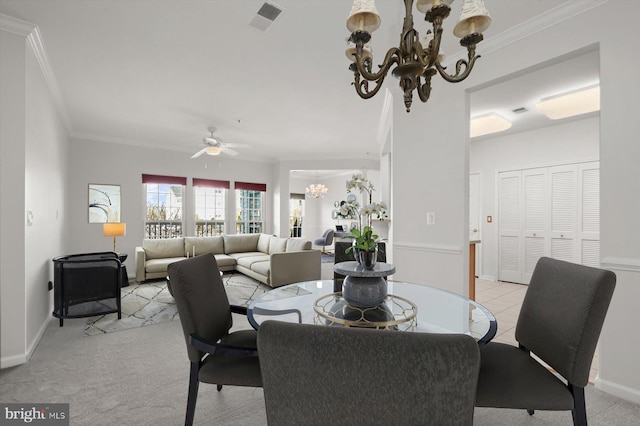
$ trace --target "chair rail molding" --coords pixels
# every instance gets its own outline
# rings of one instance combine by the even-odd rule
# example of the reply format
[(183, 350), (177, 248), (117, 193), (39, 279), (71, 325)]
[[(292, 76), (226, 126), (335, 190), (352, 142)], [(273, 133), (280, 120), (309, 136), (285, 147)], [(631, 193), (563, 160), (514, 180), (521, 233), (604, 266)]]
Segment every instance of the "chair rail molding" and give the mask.
[(633, 258), (611, 257), (604, 257), (601, 262), (601, 267), (616, 270), (620, 270), (633, 272), (640, 273), (640, 259)]
[(415, 251), (431, 252), (444, 254), (457, 255), (462, 254), (463, 251), (461, 247), (456, 245), (445, 245), (439, 244), (421, 243), (398, 241), (394, 241), (393, 248), (402, 250)]

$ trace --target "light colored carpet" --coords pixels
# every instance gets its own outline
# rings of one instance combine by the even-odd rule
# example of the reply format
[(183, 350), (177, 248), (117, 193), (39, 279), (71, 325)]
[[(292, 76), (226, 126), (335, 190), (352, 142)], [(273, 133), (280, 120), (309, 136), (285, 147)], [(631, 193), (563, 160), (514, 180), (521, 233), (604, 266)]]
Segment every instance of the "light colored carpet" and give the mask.
[[(167, 288), (166, 281), (157, 281), (141, 284), (136, 283), (122, 289), (122, 318), (118, 319), (116, 313), (98, 316), (90, 318), (85, 327), (85, 334), (90, 336), (148, 326), (175, 320), (179, 318), (174, 300)], [(230, 303), (234, 305), (248, 306), (252, 300), (270, 289), (270, 287), (240, 273), (230, 272), (223, 275), (223, 280)]]
[[(63, 327), (58, 327), (58, 319), (52, 318), (33, 356), (27, 364), (0, 370), (0, 401), (7, 403), (18, 402), (70, 403), (70, 425), (141, 425), (158, 426), (183, 424), (187, 397), (189, 367), (184, 336), (179, 321), (170, 321), (151, 327), (139, 327), (117, 333), (105, 333), (89, 338), (83, 335), (86, 319), (66, 319)], [(226, 386), (219, 393), (214, 385), (201, 384), (197, 401), (195, 425), (235, 425), (262, 426), (267, 424), (262, 388)], [(589, 385), (586, 389), (587, 414), (590, 426), (637, 426), (640, 422), (640, 405), (630, 403), (600, 391)], [(475, 410), (474, 426), (518, 425), (547, 426), (572, 425), (570, 412), (537, 412), (531, 417), (524, 410), (509, 410), (480, 408)], [(245, 317), (233, 314), (234, 330), (251, 328)], [(324, 264), (322, 270), (323, 278), (330, 278), (333, 264)]]

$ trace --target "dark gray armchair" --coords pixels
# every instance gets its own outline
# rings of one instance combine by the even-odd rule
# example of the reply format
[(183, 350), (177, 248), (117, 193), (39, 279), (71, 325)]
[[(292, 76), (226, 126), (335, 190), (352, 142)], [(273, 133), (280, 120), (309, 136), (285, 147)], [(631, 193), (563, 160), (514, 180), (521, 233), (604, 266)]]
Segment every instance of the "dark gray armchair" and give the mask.
[(471, 425), (473, 421), (474, 405), (480, 360), (478, 345), (471, 336), (460, 334), (454, 335), (398, 332), (289, 323), (270, 320), (263, 323), (258, 332), (258, 347), (263, 378), (267, 420), (269, 425), (381, 425), (385, 424), (418, 425)]
[(328, 253), (324, 247), (329, 246), (334, 243), (333, 242), (334, 236), (334, 232), (332, 229), (328, 229), (323, 233), (322, 237), (316, 238), (313, 241), (313, 245), (322, 246), (322, 253), (324, 254), (328, 254)]
[(167, 270), (186, 342), (190, 366), (189, 387), (185, 425), (193, 425), (199, 382), (216, 384), (219, 392), (224, 384), (241, 386), (262, 387), (262, 382), (256, 348), (256, 330), (245, 330), (229, 333), (232, 323), (232, 312), (246, 314), (246, 308), (230, 306), (215, 258), (209, 253), (170, 264)]
[[(538, 261), (525, 296), (516, 327), (516, 337), (519, 347), (498, 343), (490, 343), (483, 347), (481, 355), (482, 359), (476, 405), (482, 407), (525, 409), (532, 415), (535, 410), (572, 410), (574, 425), (587, 425), (584, 395), (584, 388), (588, 382), (590, 368), (596, 346), (615, 287), (616, 277), (613, 272), (570, 263), (543, 257)], [(533, 358), (530, 353), (535, 354), (565, 379), (567, 385)]]

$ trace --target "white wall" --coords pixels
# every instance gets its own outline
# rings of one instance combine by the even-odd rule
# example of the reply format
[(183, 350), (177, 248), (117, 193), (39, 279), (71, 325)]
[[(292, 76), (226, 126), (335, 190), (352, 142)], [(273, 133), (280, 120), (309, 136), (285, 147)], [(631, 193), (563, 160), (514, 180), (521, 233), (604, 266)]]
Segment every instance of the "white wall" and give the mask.
[[(470, 144), (470, 173), (478, 173), (480, 180), (480, 235), (481, 243), (477, 247), (479, 254), (479, 273), (482, 278), (493, 280), (498, 278), (498, 195), (496, 185), (497, 173), (504, 171), (599, 160), (599, 117), (591, 117), (542, 129), (503, 136), (496, 136), (476, 141), (472, 140)], [(492, 216), (494, 220), (490, 223), (486, 222), (486, 216)]]
[(40, 69), (31, 50), (27, 53), (26, 128), (25, 208), (33, 214), (32, 226), (27, 224), (25, 235), (25, 273), (27, 317), (27, 352), (31, 354), (45, 329), (51, 316), (53, 300), (53, 291), (48, 291), (47, 283), (53, 280), (53, 257), (64, 254), (66, 242), (67, 192), (66, 188), (68, 168), (69, 140), (66, 130), (57, 113), (56, 108)]
[(4, 368), (26, 362), (25, 266), (25, 226), (24, 210), (25, 200), (24, 187), (26, 156), (25, 141), (25, 64), (26, 60), (25, 37), (0, 30), (0, 130), (0, 313), (0, 367)]
[[(64, 241), (68, 144), (67, 134), (32, 48), (33, 44), (26, 41), (31, 29), (22, 27), (23, 33), (17, 35), (2, 30), (0, 38), (0, 100), (0, 198), (2, 202), (0, 212), (1, 244), (0, 248), (1, 338), (1, 351), (0, 366), (4, 368), (26, 362), (33, 352), (51, 317), (52, 307), (52, 293), (47, 290), (47, 282), (52, 279), (52, 258), (64, 252)], [(26, 224), (26, 211), (34, 213), (31, 227)]]
[[(121, 203), (122, 215), (121, 220), (127, 224), (126, 236), (117, 238), (117, 251), (130, 254), (126, 264), (130, 277), (135, 274), (133, 254), (136, 246), (140, 245), (144, 236), (145, 198), (141, 178), (141, 174), (152, 174), (187, 177), (187, 186), (183, 203), (186, 226), (183, 230), (184, 235), (194, 235), (194, 204), (191, 178), (202, 178), (232, 181), (227, 202), (235, 206), (235, 196), (233, 192), (234, 181), (261, 183), (267, 184), (267, 195), (265, 205), (265, 232), (273, 233), (273, 202), (271, 196), (273, 189), (272, 175), (274, 166), (270, 163), (253, 162), (225, 157), (203, 157), (191, 160), (189, 153), (145, 148), (132, 146), (83, 140), (73, 140), (71, 144), (70, 167), (70, 199), (68, 210), (72, 232), (70, 232), (68, 249), (70, 253), (101, 251), (112, 251), (112, 239), (103, 236), (102, 224), (88, 224), (88, 184), (93, 183), (121, 185)], [(228, 230), (235, 234), (235, 227), (232, 223)], [(226, 218), (234, 222), (236, 215)]]
[[(640, 57), (629, 50), (629, 41), (635, 38), (636, 17), (640, 14), (640, 2), (611, 1), (601, 3), (589, 3), (593, 8), (538, 32), (532, 31), (522, 38), (513, 37), (508, 45), (487, 51), (480, 44), (478, 51), (482, 56), (470, 77), (460, 84), (447, 84), (436, 78), (429, 106), (414, 108), (410, 114), (405, 114), (399, 102), (395, 102), (393, 132), (394, 209), (392, 218), (394, 238), (394, 262), (404, 277), (440, 284), (454, 291), (465, 292), (466, 259), (456, 251), (468, 239), (468, 171), (463, 147), (468, 131), (468, 90), (486, 85), (510, 75), (595, 45), (599, 47), (601, 99), (600, 130), (601, 222), (601, 264), (617, 274), (617, 286), (601, 336), (597, 385), (600, 389), (640, 403), (640, 341), (635, 321), (640, 293), (640, 247), (638, 243), (640, 224), (640, 166), (639, 121), (637, 116), (640, 109), (640, 79), (630, 77), (640, 73)], [(433, 229), (426, 229), (421, 220), (425, 210), (437, 212), (437, 222)], [(445, 263), (446, 254), (428, 250), (435, 244), (456, 248)], [(407, 241), (402, 250), (397, 250), (400, 241)], [(451, 218), (444, 223), (440, 220), (443, 216)]]

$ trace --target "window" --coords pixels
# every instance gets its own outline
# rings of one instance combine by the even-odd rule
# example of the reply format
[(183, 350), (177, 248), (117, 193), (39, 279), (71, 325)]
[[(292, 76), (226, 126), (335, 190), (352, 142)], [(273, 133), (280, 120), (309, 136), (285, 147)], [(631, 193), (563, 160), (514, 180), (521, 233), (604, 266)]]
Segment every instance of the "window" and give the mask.
[(205, 236), (220, 235), (224, 234), (225, 215), (227, 191), (229, 187), (229, 182), (205, 179), (200, 179), (194, 178), (193, 182), (195, 198), (195, 236)]
[(145, 238), (170, 238), (182, 236), (183, 221), (183, 200), (184, 190), (186, 183), (186, 178), (168, 176), (146, 175), (142, 174), (142, 179), (146, 196), (145, 234)]
[(263, 198), (266, 188), (266, 184), (260, 184), (240, 182), (235, 183), (237, 217), (236, 218), (236, 232), (240, 234), (243, 233), (259, 233), (263, 232)]

